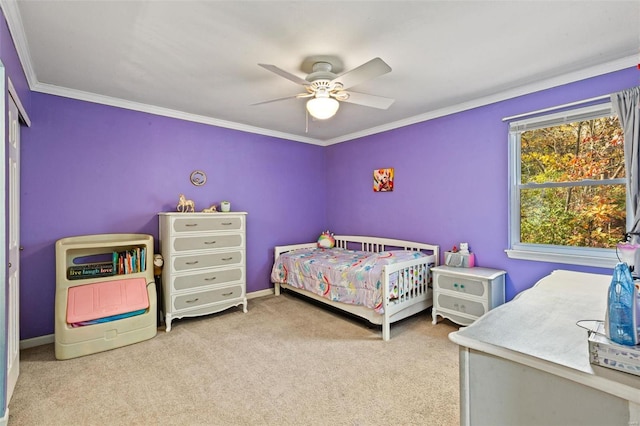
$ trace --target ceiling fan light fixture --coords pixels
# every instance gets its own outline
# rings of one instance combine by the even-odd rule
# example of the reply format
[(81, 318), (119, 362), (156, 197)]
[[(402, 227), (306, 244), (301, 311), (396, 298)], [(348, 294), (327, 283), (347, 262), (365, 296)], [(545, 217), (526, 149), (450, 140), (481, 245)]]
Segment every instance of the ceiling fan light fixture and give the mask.
[(321, 120), (327, 119), (333, 117), (339, 109), (339, 103), (336, 99), (329, 97), (316, 97), (311, 99), (306, 103), (306, 107), (309, 113), (315, 118)]

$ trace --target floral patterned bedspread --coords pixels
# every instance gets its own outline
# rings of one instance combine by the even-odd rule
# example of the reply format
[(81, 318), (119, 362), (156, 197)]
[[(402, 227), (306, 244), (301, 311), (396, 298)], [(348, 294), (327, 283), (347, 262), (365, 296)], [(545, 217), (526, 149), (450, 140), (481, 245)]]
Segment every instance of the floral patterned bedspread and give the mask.
[[(384, 265), (425, 257), (424, 252), (397, 250), (374, 253), (336, 248), (329, 249), (313, 248), (306, 248), (283, 253), (276, 260), (272, 269), (271, 282), (285, 283), (295, 287), (307, 290), (331, 300), (346, 303), (362, 305), (372, 309), (379, 313), (383, 312), (382, 272)], [(399, 291), (403, 291), (404, 283), (398, 281), (398, 274), (394, 273), (390, 280), (391, 297), (397, 297)], [(420, 268), (415, 268), (415, 274), (422, 274)]]

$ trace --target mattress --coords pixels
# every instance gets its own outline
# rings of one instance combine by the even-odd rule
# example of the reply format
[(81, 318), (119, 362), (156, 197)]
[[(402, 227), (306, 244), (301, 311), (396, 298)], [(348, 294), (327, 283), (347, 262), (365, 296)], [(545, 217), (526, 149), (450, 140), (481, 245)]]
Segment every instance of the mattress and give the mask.
[(143, 313), (149, 306), (146, 280), (141, 277), (137, 278), (115, 280), (70, 287), (68, 291), (67, 315), (67, 323), (71, 324), (86, 323), (90, 321), (112, 317), (117, 320), (119, 315), (137, 312)]
[[(316, 248), (305, 248), (284, 253), (279, 256), (274, 263), (271, 276), (272, 282), (285, 283), (297, 288), (305, 289), (330, 300), (368, 307), (379, 313), (383, 313), (383, 266), (424, 257), (428, 259), (433, 257), (418, 251), (395, 250), (375, 253), (337, 248), (328, 249)], [(397, 297), (404, 292), (410, 291), (413, 286), (423, 281), (426, 268), (416, 267), (411, 269), (411, 276), (406, 281), (396, 273), (390, 276), (390, 294), (392, 298)]]

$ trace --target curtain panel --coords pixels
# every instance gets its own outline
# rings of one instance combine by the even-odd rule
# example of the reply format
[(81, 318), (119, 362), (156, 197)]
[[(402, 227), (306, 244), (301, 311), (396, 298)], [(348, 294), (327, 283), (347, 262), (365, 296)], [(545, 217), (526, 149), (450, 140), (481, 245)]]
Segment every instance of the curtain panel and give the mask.
[(630, 209), (633, 213), (633, 219), (631, 228), (626, 231), (634, 234), (631, 241), (635, 243), (640, 243), (640, 202), (640, 196), (639, 192), (640, 180), (640, 85), (611, 95), (611, 102), (619, 118), (624, 134), (624, 152), (627, 182), (628, 197), (630, 204)]

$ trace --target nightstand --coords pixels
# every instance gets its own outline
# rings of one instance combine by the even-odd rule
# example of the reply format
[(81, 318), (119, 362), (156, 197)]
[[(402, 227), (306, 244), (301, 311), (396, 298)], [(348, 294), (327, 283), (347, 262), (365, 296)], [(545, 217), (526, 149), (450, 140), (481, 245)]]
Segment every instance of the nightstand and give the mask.
[(433, 275), (433, 297), (432, 320), (433, 324), (437, 324), (437, 314), (458, 324), (466, 326), (470, 324), (490, 310), (505, 302), (505, 271), (481, 267), (465, 268), (445, 266), (431, 268)]

